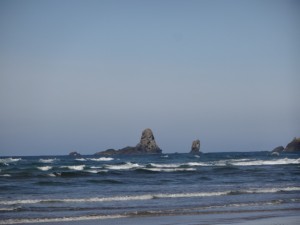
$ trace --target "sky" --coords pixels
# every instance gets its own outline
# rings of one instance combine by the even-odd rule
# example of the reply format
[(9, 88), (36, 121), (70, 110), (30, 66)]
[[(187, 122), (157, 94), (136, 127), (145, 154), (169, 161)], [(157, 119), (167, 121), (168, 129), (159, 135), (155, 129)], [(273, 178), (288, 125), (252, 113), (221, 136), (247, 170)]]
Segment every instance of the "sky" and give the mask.
[(143, 129), (151, 127), (157, 143), (164, 153), (189, 152), (193, 140), (200, 138), (202, 152), (245, 151), (271, 150), (280, 145), (285, 145), (294, 138), (300, 136), (299, 72), (300, 52), (300, 3), (295, 0), (206, 0), (135, 0), (118, 1), (114, 0), (43, 0), (0, 0), (0, 156), (33, 155), (63, 155), (73, 151), (90, 154), (110, 148), (117, 149), (138, 144)]

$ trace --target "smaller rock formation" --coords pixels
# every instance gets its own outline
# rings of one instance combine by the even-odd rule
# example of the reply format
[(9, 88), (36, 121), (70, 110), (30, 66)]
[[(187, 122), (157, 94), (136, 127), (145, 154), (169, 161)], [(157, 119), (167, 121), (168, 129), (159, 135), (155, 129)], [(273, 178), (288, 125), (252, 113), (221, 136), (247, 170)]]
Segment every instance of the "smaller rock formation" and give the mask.
[(200, 154), (201, 153), (200, 150), (200, 141), (198, 138), (196, 141), (195, 139), (192, 143), (191, 149), (190, 153), (193, 154)]
[(72, 152), (71, 153), (70, 151), (69, 156), (76, 157), (78, 157), (82, 155), (75, 151)]
[(272, 150), (272, 153), (280, 153), (284, 151), (284, 147), (283, 146), (279, 146), (275, 148)]
[(296, 137), (285, 147), (284, 152), (300, 152), (300, 138), (296, 138)]

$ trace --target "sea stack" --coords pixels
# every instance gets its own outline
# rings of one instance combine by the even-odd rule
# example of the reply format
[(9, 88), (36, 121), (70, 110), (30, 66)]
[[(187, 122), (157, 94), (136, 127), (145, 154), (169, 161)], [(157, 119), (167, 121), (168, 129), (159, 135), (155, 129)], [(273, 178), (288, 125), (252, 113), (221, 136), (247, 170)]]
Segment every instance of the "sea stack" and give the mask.
[(300, 138), (296, 138), (296, 137), (285, 147), (284, 152), (300, 152)]
[(147, 128), (142, 133), (142, 135), (140, 141), (136, 146), (136, 150), (141, 153), (152, 154), (157, 154), (162, 153), (162, 151), (158, 146), (155, 141), (155, 139), (153, 133), (151, 129)]
[(190, 153), (193, 154), (200, 154), (201, 153), (200, 150), (200, 141), (198, 138), (196, 141), (195, 139), (192, 143), (191, 149)]

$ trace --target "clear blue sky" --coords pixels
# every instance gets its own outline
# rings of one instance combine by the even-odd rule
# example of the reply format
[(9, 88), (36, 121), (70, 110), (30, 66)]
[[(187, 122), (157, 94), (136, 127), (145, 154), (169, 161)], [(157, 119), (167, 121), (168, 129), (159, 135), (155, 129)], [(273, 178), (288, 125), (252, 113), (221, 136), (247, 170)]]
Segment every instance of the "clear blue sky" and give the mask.
[(209, 0), (205, 1), (177, 0), (142, 1), (86, 0), (78, 1), (52, 0), (46, 1), (0, 0), (0, 155), (35, 155), (66, 154), (74, 150), (86, 155), (110, 148), (118, 148), (137, 145), (143, 128), (151, 128), (159, 145), (165, 153), (174, 152), (189, 152), (193, 139), (200, 138), (203, 152), (270, 150), (279, 145), (286, 145), (294, 136), (300, 136), (299, 72), (300, 8), (299, 1), (280, 0), (224, 1)]

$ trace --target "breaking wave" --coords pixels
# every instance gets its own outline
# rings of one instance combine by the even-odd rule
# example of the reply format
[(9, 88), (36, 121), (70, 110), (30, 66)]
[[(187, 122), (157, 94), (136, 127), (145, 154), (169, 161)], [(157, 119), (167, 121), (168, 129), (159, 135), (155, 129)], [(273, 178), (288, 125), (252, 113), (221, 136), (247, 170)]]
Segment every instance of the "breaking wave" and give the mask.
[(0, 158), (0, 163), (5, 164), (7, 164), (17, 162), (22, 160), (22, 158), (2, 158), (1, 160)]
[(66, 168), (70, 170), (73, 170), (80, 171), (84, 170), (85, 166), (86, 165), (76, 165), (72, 166), (61, 166), (61, 168)]
[(23, 223), (21, 224), (32, 223), (38, 223), (57, 222), (71, 222), (75, 221), (94, 220), (112, 219), (123, 218), (128, 216), (122, 215), (90, 215), (88, 216), (83, 216), (71, 217), (51, 218), (43, 218), (23, 219), (9, 219), (0, 221), (0, 224), (18, 224)]
[(39, 162), (44, 163), (54, 163), (52, 162), (56, 161), (58, 160), (56, 158), (52, 159), (39, 159)]
[(36, 167), (40, 170), (43, 171), (47, 171), (52, 169), (52, 167), (50, 166), (45, 166), (41, 167)]
[(265, 188), (257, 189), (235, 190), (231, 190), (215, 192), (205, 192), (183, 193), (161, 193), (155, 194), (133, 195), (123, 196), (101, 197), (86, 198), (62, 199), (33, 199), (11, 200), (7, 201), (3, 200), (0, 200), (0, 205), (10, 205), (23, 204), (27, 204), (54, 203), (52, 202), (58, 203), (62, 203), (66, 202), (70, 203), (91, 202), (102, 202), (125, 201), (136, 201), (156, 199), (175, 198), (187, 198), (204, 197), (208, 197), (230, 195), (255, 194), (268, 193), (287, 192), (300, 191), (300, 187), (286, 187), (284, 188)]
[(110, 165), (106, 165), (106, 168), (113, 170), (126, 170), (138, 168), (139, 168), (143, 167), (139, 165), (140, 164), (128, 162), (124, 164)]
[(95, 161), (110, 161), (114, 160), (114, 158), (108, 157), (102, 157), (98, 158), (91, 158), (88, 160)]

